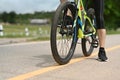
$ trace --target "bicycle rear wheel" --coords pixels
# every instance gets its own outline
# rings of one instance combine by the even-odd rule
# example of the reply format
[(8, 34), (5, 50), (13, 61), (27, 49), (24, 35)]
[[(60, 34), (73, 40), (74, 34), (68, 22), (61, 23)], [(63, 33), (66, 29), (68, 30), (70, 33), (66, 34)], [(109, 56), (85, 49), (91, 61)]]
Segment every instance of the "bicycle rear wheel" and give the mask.
[[(84, 56), (86, 56), (86, 57), (91, 55), (93, 51), (93, 49), (98, 47), (98, 41), (96, 37), (96, 34), (92, 34), (94, 35), (88, 36), (82, 39), (82, 45), (81, 43), (82, 49)], [(93, 20), (93, 23), (92, 23), (95, 27), (96, 25), (96, 23), (94, 13), (94, 9), (90, 8), (88, 11), (88, 15), (90, 18), (92, 22)], [(91, 26), (89, 21), (87, 20), (86, 19), (85, 26), (85, 32), (83, 33), (88, 34), (94, 32), (91, 30), (93, 30)]]
[(92, 36), (88, 36), (88, 37), (82, 39), (82, 45), (81, 43), (82, 46), (82, 50), (85, 57), (86, 55), (86, 57), (91, 55), (93, 51), (94, 48), (92, 44), (94, 40), (93, 39), (93, 34)]
[[(51, 48), (52, 54), (54, 58), (57, 63), (62, 65), (68, 63), (72, 57), (75, 49), (77, 40), (73, 40), (73, 35), (75, 35), (74, 32), (73, 23), (75, 15), (75, 5), (74, 7), (73, 3), (69, 2), (64, 2), (66, 3), (61, 4), (57, 9), (55, 14), (51, 28), (51, 40), (50, 38), (51, 44)], [(66, 18), (65, 18), (67, 14), (68, 9), (71, 15), (72, 20), (73, 18), (72, 22), (69, 23), (71, 24), (67, 24), (66, 22)]]

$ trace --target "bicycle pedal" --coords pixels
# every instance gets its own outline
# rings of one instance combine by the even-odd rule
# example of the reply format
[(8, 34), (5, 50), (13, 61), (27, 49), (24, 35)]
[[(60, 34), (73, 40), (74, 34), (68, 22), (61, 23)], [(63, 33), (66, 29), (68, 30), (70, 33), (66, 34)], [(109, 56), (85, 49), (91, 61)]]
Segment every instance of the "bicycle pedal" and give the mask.
[(92, 42), (92, 46), (95, 48), (99, 47), (98, 46), (98, 41), (96, 40)]

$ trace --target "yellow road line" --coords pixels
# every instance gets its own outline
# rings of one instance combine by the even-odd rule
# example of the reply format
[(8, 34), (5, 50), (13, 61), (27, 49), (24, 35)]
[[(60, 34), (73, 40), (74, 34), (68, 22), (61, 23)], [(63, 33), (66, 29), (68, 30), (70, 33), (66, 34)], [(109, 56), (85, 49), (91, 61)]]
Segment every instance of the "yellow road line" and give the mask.
[[(86, 59), (86, 57), (83, 57), (79, 58), (73, 59), (68, 63), (70, 64), (62, 65), (63, 66), (56, 65), (48, 67), (38, 70), (24, 74), (18, 76), (8, 79), (9, 80), (24, 80), (38, 75), (51, 71), (61, 68), (74, 63), (81, 61), (85, 59)], [(119, 49), (120, 47), (120, 45), (119, 45), (106, 49), (107, 52), (109, 52), (113, 50)], [(96, 51), (95, 53), (94, 53), (89, 57), (92, 57), (98, 54), (97, 53)]]

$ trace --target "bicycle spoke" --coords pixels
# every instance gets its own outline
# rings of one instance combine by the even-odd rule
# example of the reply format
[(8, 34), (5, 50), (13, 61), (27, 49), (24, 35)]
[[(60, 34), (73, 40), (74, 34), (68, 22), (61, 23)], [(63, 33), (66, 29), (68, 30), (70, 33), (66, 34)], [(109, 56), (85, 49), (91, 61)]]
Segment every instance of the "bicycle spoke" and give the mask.
[(71, 42), (72, 42), (70, 38), (66, 38), (66, 36), (61, 36), (61, 39), (60, 37), (57, 43), (58, 50), (60, 54), (61, 57), (64, 58), (66, 57), (68, 53), (71, 46)]

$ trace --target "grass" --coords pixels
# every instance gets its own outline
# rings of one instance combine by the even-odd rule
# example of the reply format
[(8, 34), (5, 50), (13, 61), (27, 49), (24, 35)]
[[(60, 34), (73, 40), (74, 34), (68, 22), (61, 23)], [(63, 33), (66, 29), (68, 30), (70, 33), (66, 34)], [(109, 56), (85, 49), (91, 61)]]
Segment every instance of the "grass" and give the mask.
[(108, 30), (107, 33), (108, 35), (119, 34), (120, 34), (120, 30)]
[[(48, 36), (50, 33), (50, 25), (24, 25), (16, 24), (18, 25), (13, 25), (7, 24), (9, 25), (3, 25), (4, 32), (3, 30), (4, 34), (5, 35), (1, 37), (1, 38), (5, 37), (3, 38), (25, 38), (34, 37), (32, 38), (37, 37), (45, 37), (43, 36), (47, 37), (48, 37)], [(26, 34), (28, 32), (24, 30), (27, 28), (29, 32), (29, 33), (28, 37)]]
[[(32, 38), (30, 39), (35, 41), (38, 40), (49, 40), (50, 36), (50, 25), (27, 25), (23, 24), (25, 25), (19, 24), (12, 25), (10, 24), (6, 24), (8, 25), (3, 25), (4, 31), (4, 36), (0, 37), (1, 38)], [(111, 30), (107, 30), (107, 34), (109, 35), (110, 34), (120, 34), (120, 30), (115, 30), (117, 31)], [(29, 32), (29, 34), (30, 35), (26, 36), (25, 28), (28, 28)]]

